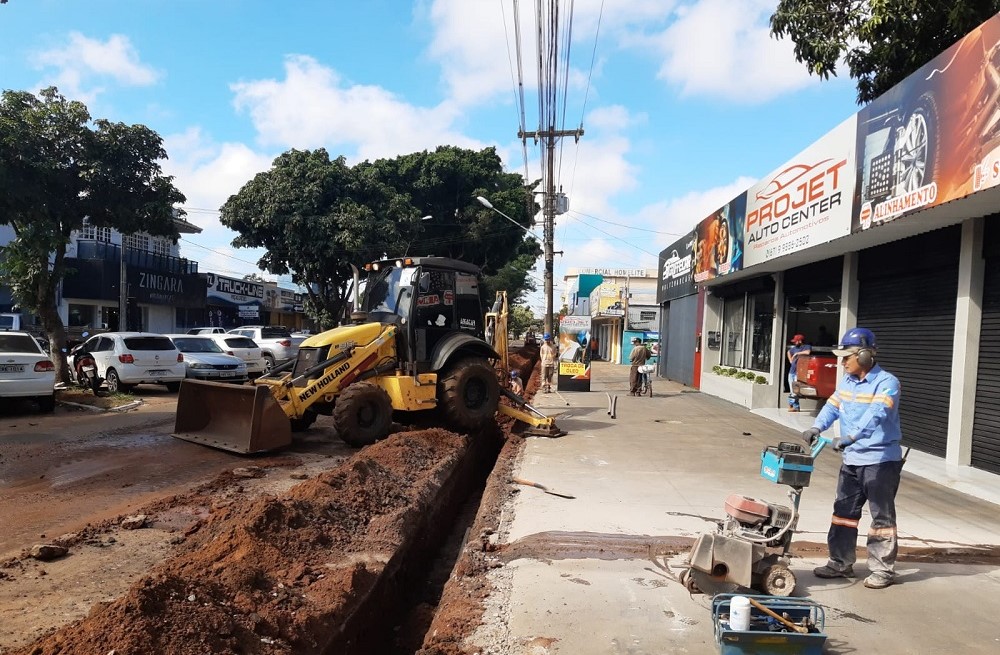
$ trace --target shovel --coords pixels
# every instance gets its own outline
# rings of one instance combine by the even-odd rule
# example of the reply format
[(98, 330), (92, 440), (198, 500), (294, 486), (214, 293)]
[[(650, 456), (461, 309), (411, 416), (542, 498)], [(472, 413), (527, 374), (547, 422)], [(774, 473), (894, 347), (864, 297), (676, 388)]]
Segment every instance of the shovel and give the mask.
[(542, 484), (519, 478), (513, 477), (511, 480), (512, 483), (522, 485), (533, 487), (541, 490), (545, 493), (559, 497), (569, 499), (575, 499), (575, 496), (559, 493), (550, 489)]

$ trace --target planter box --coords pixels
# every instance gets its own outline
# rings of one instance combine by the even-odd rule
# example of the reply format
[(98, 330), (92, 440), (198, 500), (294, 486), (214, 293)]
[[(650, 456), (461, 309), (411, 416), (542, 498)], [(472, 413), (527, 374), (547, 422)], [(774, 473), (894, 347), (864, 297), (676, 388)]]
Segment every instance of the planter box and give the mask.
[(701, 392), (716, 396), (750, 409), (754, 409), (762, 407), (774, 407), (777, 398), (775, 385), (765, 384), (760, 384), (747, 380), (718, 375), (710, 371), (706, 371), (702, 376), (700, 390)]

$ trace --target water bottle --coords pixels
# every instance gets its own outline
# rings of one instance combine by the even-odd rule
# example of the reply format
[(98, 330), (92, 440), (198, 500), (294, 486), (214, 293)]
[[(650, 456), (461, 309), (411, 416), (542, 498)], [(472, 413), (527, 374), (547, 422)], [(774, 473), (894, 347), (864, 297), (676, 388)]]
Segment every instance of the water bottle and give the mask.
[(730, 608), (730, 628), (735, 631), (748, 631), (750, 627), (751, 607), (749, 599), (744, 596), (736, 596), (731, 599)]

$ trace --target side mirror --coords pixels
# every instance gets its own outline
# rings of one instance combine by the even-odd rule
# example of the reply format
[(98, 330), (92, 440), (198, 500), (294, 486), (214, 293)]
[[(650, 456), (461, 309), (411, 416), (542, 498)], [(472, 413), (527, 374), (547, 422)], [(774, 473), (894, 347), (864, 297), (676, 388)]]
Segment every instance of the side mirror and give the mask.
[(89, 332), (85, 331), (81, 334), (82, 338), (85, 338), (89, 337)]

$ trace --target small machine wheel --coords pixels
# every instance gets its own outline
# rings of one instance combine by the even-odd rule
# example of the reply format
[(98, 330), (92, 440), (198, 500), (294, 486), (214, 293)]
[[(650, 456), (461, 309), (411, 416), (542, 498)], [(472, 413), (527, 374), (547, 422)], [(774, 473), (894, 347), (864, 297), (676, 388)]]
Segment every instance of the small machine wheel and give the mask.
[(336, 402), (332, 416), (335, 427), (342, 440), (354, 447), (360, 447), (371, 444), (387, 436), (391, 427), (393, 410), (389, 396), (382, 388), (369, 382), (357, 382), (347, 387), (340, 395)]
[(495, 371), (486, 360), (474, 358), (461, 360), (440, 379), (439, 386), (440, 404), (449, 424), (460, 430), (479, 430), (494, 418), (499, 402), (500, 389)]
[(796, 583), (796, 579), (794, 573), (786, 566), (782, 564), (775, 564), (764, 571), (761, 582), (762, 590), (767, 594), (778, 597), (785, 597), (789, 596), (793, 593)]
[(690, 573), (690, 569), (685, 569), (680, 573), (679, 582), (687, 589), (690, 594), (701, 593), (701, 591)]
[(317, 420), (318, 414), (310, 409), (305, 411), (302, 417), (290, 419), (291, 432), (301, 432), (306, 430)]

